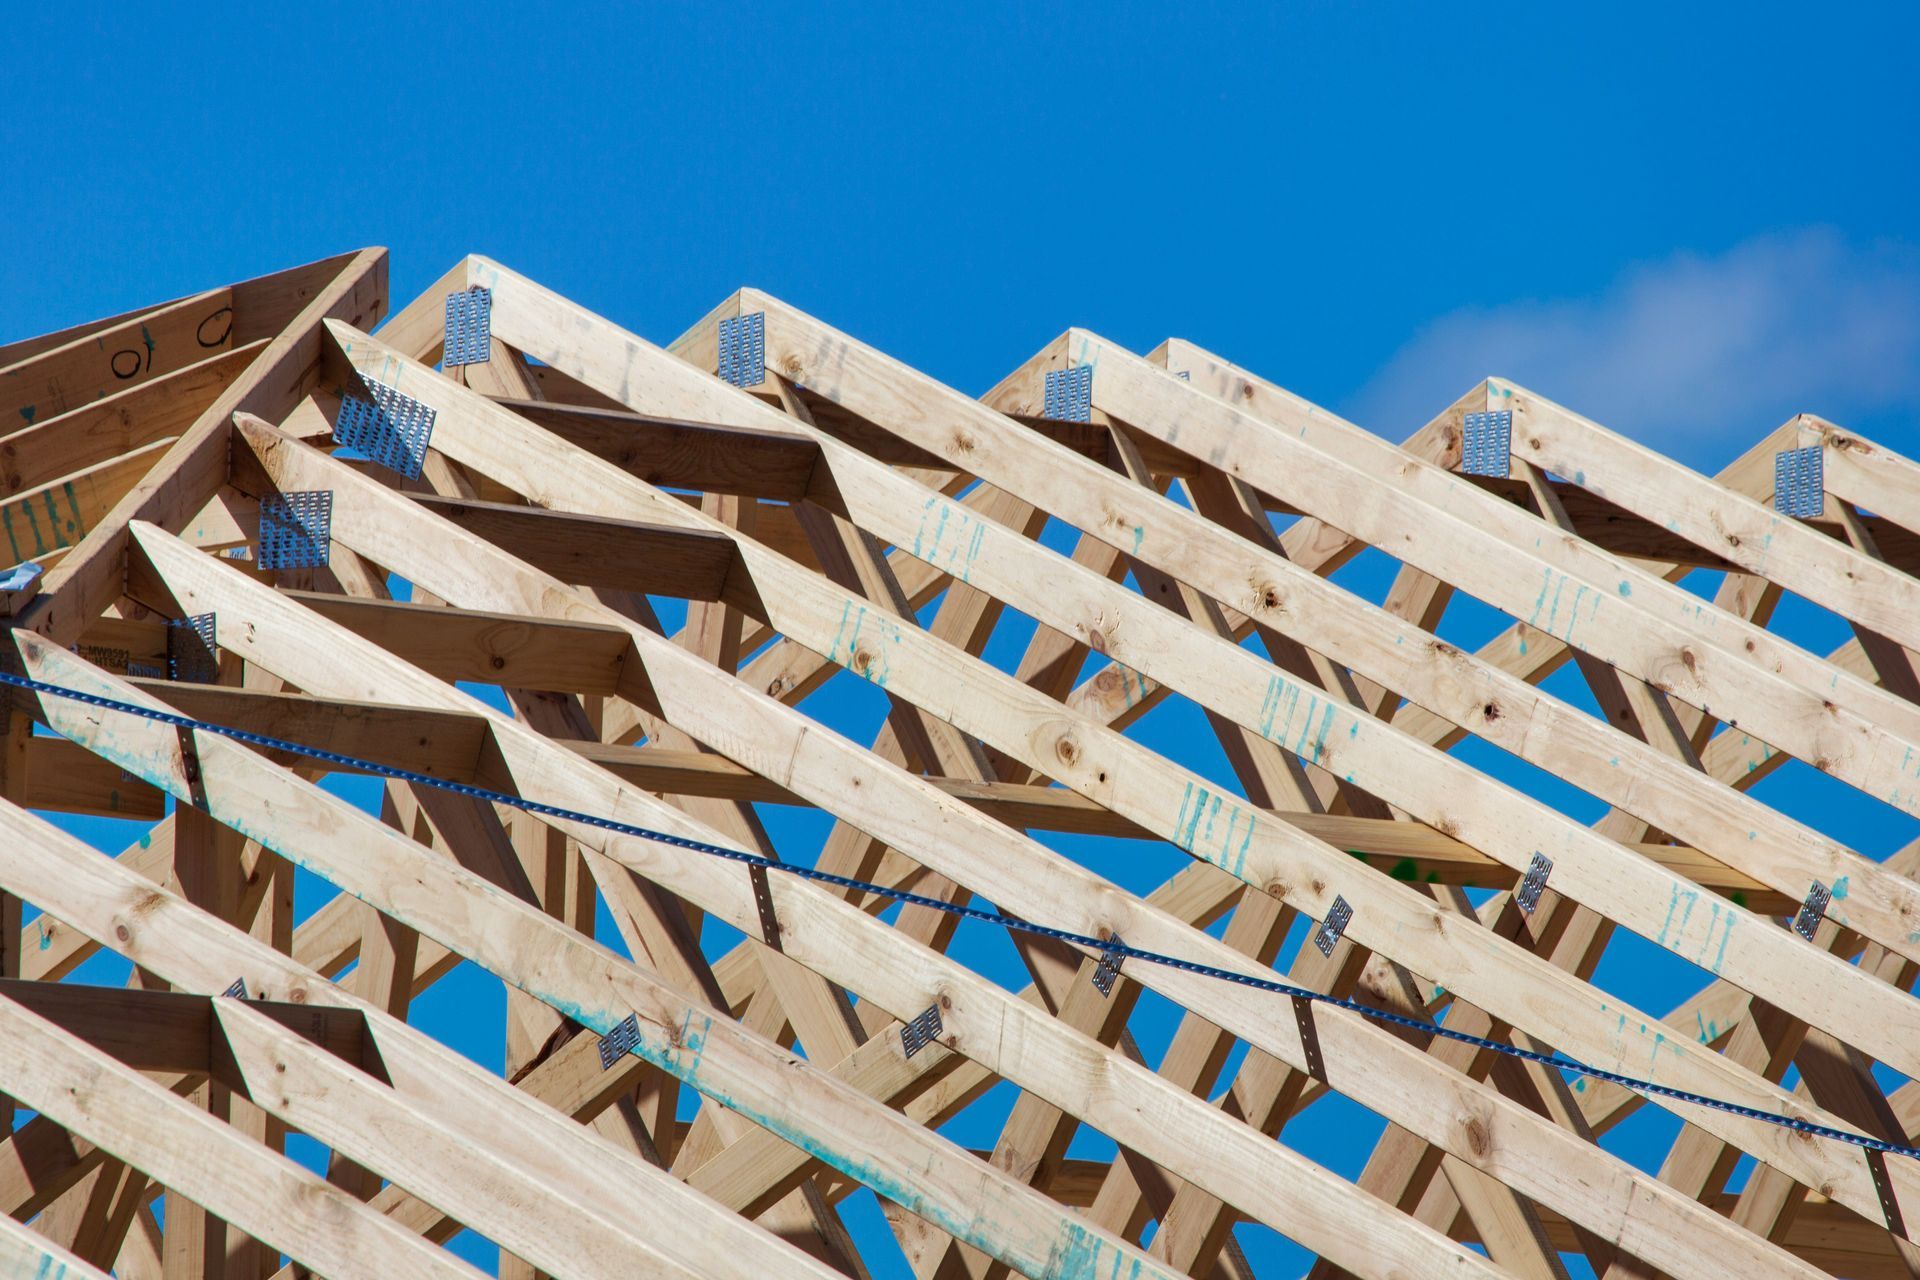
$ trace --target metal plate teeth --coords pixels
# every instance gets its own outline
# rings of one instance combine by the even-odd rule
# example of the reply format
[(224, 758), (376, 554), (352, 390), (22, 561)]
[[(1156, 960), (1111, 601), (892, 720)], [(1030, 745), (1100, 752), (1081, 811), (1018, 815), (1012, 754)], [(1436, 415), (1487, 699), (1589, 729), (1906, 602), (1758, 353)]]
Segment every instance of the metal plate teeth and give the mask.
[(1464, 474), (1506, 478), (1510, 471), (1512, 410), (1464, 414), (1464, 433), (1462, 469)]
[(437, 415), (431, 407), (391, 387), (363, 376), (361, 380), (371, 399), (350, 395), (344, 396), (334, 425), (336, 443), (365, 454), (371, 460), (410, 479), (419, 479)]
[(330, 557), (330, 526), (333, 492), (322, 490), (278, 494), (267, 497), (260, 504), (258, 565), (263, 569), (272, 570), (326, 566)]
[(1120, 973), (1124, 958), (1119, 948), (1124, 944), (1116, 933), (1109, 938), (1110, 949), (1105, 952), (1094, 972), (1092, 980), (1096, 988), (1103, 997), (1110, 996), (1114, 985)]
[(1539, 852), (1535, 852), (1528, 869), (1516, 892), (1516, 901), (1522, 910), (1530, 914), (1535, 911), (1553, 866), (1552, 861)]
[(603, 1070), (610, 1070), (625, 1056), (632, 1052), (638, 1045), (640, 1037), (637, 1016), (630, 1014), (599, 1040), (598, 1049)]
[(225, 997), (246, 1000), (250, 998), (244, 979), (237, 979), (221, 994)]
[(1321, 926), (1313, 932), (1313, 945), (1321, 949), (1321, 956), (1332, 956), (1332, 949), (1340, 943), (1340, 935), (1346, 934), (1346, 923), (1354, 918), (1354, 910), (1344, 898), (1335, 897), (1327, 911), (1327, 919), (1321, 920)]
[(490, 321), (491, 293), (489, 289), (477, 286), (464, 291), (447, 294), (445, 306), (445, 336), (443, 366), (449, 368), (489, 362), (490, 356)]
[(1780, 513), (1799, 518), (1816, 518), (1824, 511), (1824, 482), (1823, 449), (1819, 446), (1805, 447), (1776, 453), (1774, 506)]
[(1080, 422), (1089, 422), (1091, 418), (1091, 389), (1093, 370), (1092, 365), (1082, 365), (1066, 369), (1048, 371), (1045, 377), (1043, 416), (1050, 419)]
[(937, 1002), (902, 1026), (901, 1033), (902, 1044), (905, 1057), (911, 1058), (927, 1045), (937, 1040), (944, 1030)]
[(1314, 945), (1326, 956), (1331, 956), (1352, 917), (1352, 908), (1343, 897), (1337, 896), (1326, 916), (1313, 936)]
[(1809, 942), (1813, 941), (1831, 900), (1830, 890), (1822, 883), (1815, 881), (1793, 922), (1793, 929)]
[(218, 680), (217, 624), (214, 613), (204, 613), (168, 623), (168, 679), (177, 682), (212, 683)]
[(718, 374), (724, 381), (739, 387), (759, 386), (765, 381), (765, 315), (759, 312), (722, 319), (719, 324)]

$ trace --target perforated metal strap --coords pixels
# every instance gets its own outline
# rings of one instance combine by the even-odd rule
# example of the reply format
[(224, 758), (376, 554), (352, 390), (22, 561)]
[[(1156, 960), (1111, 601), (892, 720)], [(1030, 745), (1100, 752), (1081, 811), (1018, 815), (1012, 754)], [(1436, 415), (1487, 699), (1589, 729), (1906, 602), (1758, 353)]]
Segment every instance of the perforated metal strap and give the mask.
[(1808, 941), (1812, 942), (1831, 902), (1831, 893), (1827, 886), (1815, 881), (1793, 921), (1793, 929)]
[(598, 1050), (603, 1070), (609, 1070), (638, 1046), (640, 1036), (637, 1015), (630, 1014), (599, 1039)]
[(762, 930), (763, 941), (774, 950), (782, 950), (781, 931), (774, 905), (766, 867), (756, 864), (749, 864), (749, 877)]
[(725, 381), (738, 387), (760, 386), (765, 381), (765, 314), (757, 312), (741, 316), (725, 318), (719, 322), (718, 345), (718, 374)]
[(1522, 910), (1530, 914), (1536, 910), (1542, 893), (1553, 868), (1552, 861), (1539, 852), (1535, 852), (1528, 869), (1515, 893), (1515, 900)]
[(275, 494), (262, 500), (259, 509), (259, 568), (271, 570), (294, 569), (326, 565), (330, 557), (330, 527), (333, 493), (329, 489)]
[(1819, 446), (1805, 447), (1776, 453), (1774, 504), (1778, 512), (1798, 518), (1818, 517), (1824, 510), (1824, 484), (1823, 449)]
[(924, 1011), (902, 1026), (901, 1035), (904, 1057), (911, 1058), (927, 1045), (937, 1040), (944, 1030), (937, 1000)]
[(410, 479), (419, 478), (437, 415), (431, 407), (385, 384), (362, 376), (360, 380), (368, 396), (345, 395), (334, 425), (335, 442), (366, 455), (371, 460)]
[(1464, 414), (1464, 431), (1462, 473), (1505, 478), (1510, 473), (1512, 410)]
[(1045, 374), (1043, 416), (1050, 419), (1083, 422), (1089, 422), (1091, 418), (1091, 388), (1093, 369), (1092, 365), (1081, 365), (1066, 369), (1049, 371)]
[(1352, 917), (1352, 908), (1342, 896), (1336, 896), (1334, 902), (1313, 936), (1314, 945), (1326, 956), (1331, 956)]
[(489, 362), (490, 356), (490, 325), (491, 291), (486, 288), (476, 286), (463, 291), (448, 294), (445, 303), (445, 337), (443, 365), (448, 368)]
[(168, 622), (168, 678), (176, 682), (212, 683), (218, 680), (217, 623), (214, 613), (204, 613)]

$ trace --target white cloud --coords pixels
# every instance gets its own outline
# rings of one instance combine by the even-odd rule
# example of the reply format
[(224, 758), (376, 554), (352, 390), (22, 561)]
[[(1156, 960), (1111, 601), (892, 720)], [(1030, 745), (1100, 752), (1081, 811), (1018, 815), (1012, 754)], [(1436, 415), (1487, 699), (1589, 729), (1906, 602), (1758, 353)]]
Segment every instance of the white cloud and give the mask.
[(1502, 375), (1612, 428), (1703, 466), (1718, 465), (1797, 412), (1814, 412), (1902, 447), (1890, 423), (1912, 433), (1920, 421), (1920, 250), (1899, 243), (1852, 244), (1827, 229), (1754, 238), (1715, 258), (1684, 254), (1630, 269), (1596, 298), (1519, 301), (1452, 313), (1427, 325), (1363, 387), (1350, 404), (1354, 419), (1397, 440), (1485, 375)]

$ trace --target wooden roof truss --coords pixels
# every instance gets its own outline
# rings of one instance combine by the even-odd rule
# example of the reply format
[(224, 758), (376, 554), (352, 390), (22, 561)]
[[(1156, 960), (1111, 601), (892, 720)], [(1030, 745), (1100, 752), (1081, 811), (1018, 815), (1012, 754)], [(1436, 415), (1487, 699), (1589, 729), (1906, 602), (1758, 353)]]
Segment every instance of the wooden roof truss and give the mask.
[[(471, 257), (390, 317), (384, 250), (367, 250), (0, 349), (0, 531), (46, 576), (7, 589), (9, 694), (0, 787), (0, 1275), (473, 1275), (443, 1244), (464, 1226), (501, 1245), (503, 1276), (866, 1276), (1255, 1276), (1235, 1228), (1272, 1229), (1315, 1253), (1314, 1276), (1561, 1276), (1578, 1255), (1600, 1276), (1920, 1275), (1920, 1161), (1494, 1051), (1511, 1044), (1722, 1103), (1906, 1146), (1920, 1127), (1919, 844), (1875, 860), (1755, 798), (1756, 783), (1799, 760), (1902, 815), (1920, 815), (1920, 474), (1913, 461), (1813, 417), (1794, 418), (1710, 479), (1506, 380), (1485, 380), (1397, 446), (1179, 339), (1143, 356), (1071, 329), (974, 401), (770, 296), (743, 289), (662, 350), (485, 257)], [(408, 1022), (422, 994), (463, 964), (506, 984), (503, 1079)], [(1670, 1008), (1635, 1008), (1593, 976), (1620, 949), (1677, 960), (1699, 989)], [(1387, 1122), (1370, 1151), (1291, 1143), (1301, 1117), (1337, 1094)], [(1494, 747), (1603, 805), (1591, 826), (1481, 768)], [(1649, 1102), (1681, 1121), (1657, 1169), (1637, 1168), (1602, 1140)], [(1845, 622), (1853, 638), (1817, 655), (1767, 629), (1786, 593)], [(1201, 774), (1147, 717), (1163, 706), (1203, 716), (1232, 780)], [(1010, 931), (1018, 991), (947, 901), (1081, 938)], [(110, 858), (48, 821), (44, 812), (134, 818), (146, 833)], [(342, 445), (432, 417), (413, 477)], [(879, 1196), (898, 1255), (866, 1258), (840, 1209), (862, 1187)], [(336, 753), (317, 759), (51, 692), (52, 687)], [(942, 1132), (1003, 1081), (1015, 1098), (989, 1147)], [(677, 838), (919, 895), (912, 903), (688, 849)], [(1804, 518), (1773, 501), (1777, 454), (1823, 464)], [(1111, 951), (1113, 943), (1348, 1001), (1316, 1003)], [(1188, 855), (1157, 889), (1124, 888), (1144, 840)], [(1375, 551), (1396, 566), (1379, 604), (1332, 575)], [(484, 288), (490, 334), (446, 333), (447, 296)], [(1470, 420), (1509, 433), (1488, 476), (1462, 466)], [(1499, 613), (1472, 652), (1438, 637), (1446, 612)], [(819, 812), (818, 847), (762, 820), (767, 803)], [(295, 924), (295, 866), (343, 891)], [(74, 977), (102, 949), (134, 964), (125, 989)], [(319, 782), (376, 768), (377, 815)], [(325, 560), (282, 567), (290, 508)], [(1181, 1011), (1172, 1033), (1135, 1039), (1147, 996)], [(1571, 660), (1598, 715), (1541, 687)], [(324, 1177), (283, 1154), (295, 1132), (328, 1150)], [(1351, 915), (1328, 949), (1302, 940), (1342, 903)], [(879, 729), (857, 742), (838, 708), (865, 705)], [(1721, 574), (1709, 599), (1681, 580)]]

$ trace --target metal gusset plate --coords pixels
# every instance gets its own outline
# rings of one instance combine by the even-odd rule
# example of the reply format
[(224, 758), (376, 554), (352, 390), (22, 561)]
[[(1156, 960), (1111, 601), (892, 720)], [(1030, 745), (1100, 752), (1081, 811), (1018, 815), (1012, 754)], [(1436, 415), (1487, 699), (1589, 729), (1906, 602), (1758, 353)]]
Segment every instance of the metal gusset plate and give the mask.
[(477, 286), (447, 295), (445, 306), (445, 336), (443, 366), (449, 368), (489, 362), (490, 356), (490, 326), (491, 290)]
[(259, 511), (259, 568), (272, 570), (326, 566), (330, 557), (330, 528), (333, 494), (329, 489), (275, 494), (262, 500)]

